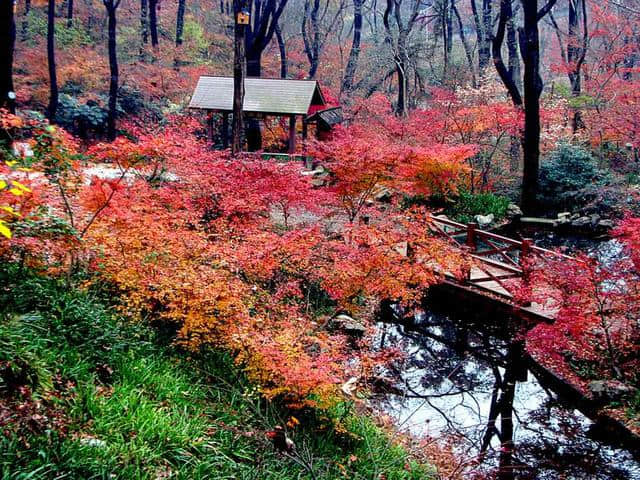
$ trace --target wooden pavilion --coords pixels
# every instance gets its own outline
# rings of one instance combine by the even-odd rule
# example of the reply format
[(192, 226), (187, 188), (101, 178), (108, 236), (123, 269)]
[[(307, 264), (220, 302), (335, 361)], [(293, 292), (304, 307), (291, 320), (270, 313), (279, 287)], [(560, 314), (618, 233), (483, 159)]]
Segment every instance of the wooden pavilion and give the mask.
[[(243, 105), (243, 110), (246, 114), (259, 117), (272, 116), (289, 117), (289, 153), (295, 152), (296, 142), (296, 126), (298, 117), (302, 118), (302, 136), (305, 140), (307, 136), (307, 127), (309, 123), (323, 121), (316, 113), (327, 109), (327, 105), (318, 82), (314, 80), (299, 80), (254, 78), (250, 77), (245, 79), (245, 93)], [(229, 142), (229, 117), (233, 110), (233, 77), (209, 76), (201, 76), (191, 99), (189, 108), (205, 110), (209, 113), (208, 121), (209, 137), (213, 137), (213, 112), (222, 112), (222, 139), (224, 148), (228, 148)], [(340, 107), (334, 107), (330, 110), (334, 110)], [(326, 129), (324, 123), (321, 128)]]

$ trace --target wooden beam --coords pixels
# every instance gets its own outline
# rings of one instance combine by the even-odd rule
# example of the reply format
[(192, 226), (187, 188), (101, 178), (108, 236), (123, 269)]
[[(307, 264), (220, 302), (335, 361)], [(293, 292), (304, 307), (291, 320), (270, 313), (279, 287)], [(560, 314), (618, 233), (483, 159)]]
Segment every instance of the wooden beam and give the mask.
[(291, 154), (295, 153), (296, 143), (296, 115), (291, 115), (290, 117), (289, 128), (289, 153)]
[(308, 125), (305, 118), (303, 116), (302, 125), (302, 137), (303, 141), (306, 141), (308, 133)]

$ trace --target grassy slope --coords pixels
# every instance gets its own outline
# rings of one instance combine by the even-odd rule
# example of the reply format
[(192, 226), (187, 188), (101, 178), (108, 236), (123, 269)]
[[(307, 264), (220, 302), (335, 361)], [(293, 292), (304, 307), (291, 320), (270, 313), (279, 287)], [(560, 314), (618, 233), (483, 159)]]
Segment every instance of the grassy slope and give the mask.
[[(407, 455), (400, 447), (390, 447), (386, 436), (367, 419), (351, 414), (346, 408), (341, 414), (348, 433), (337, 434), (313, 413), (301, 417), (302, 424), (291, 434), (299, 452), (298, 462), (275, 451), (263, 432), (286, 421), (286, 412), (262, 401), (225, 355), (213, 352), (192, 358), (170, 346), (156, 331), (140, 325), (133, 326), (114, 316), (96, 295), (67, 290), (58, 283), (33, 277), (7, 278), (6, 270), (1, 281), (2, 318), (0, 322), (0, 432), (0, 477), (4, 479), (78, 478), (111, 478), (132, 479), (161, 478), (262, 479), (337, 478), (398, 479), (429, 478), (428, 470), (414, 463), (407, 469)], [(18, 392), (16, 385), (31, 385), (36, 393)], [(313, 475), (299, 462), (313, 464)]]

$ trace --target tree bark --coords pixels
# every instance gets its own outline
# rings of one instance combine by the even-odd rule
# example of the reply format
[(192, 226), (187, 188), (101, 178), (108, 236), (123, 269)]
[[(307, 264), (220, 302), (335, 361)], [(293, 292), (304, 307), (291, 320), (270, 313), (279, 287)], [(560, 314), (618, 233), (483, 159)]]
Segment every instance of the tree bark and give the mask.
[(281, 29), (279, 25), (277, 25), (275, 31), (276, 38), (279, 50), (280, 60), (280, 77), (284, 79), (287, 77), (287, 73), (288, 68), (287, 61), (286, 46), (285, 41), (283, 37)]
[(478, 12), (476, 0), (471, 0), (471, 7), (476, 30), (476, 34), (478, 49), (478, 69), (481, 74), (489, 64), (491, 57), (491, 42), (493, 29), (492, 8), (491, 0), (482, 0), (482, 11)]
[(351, 92), (357, 68), (360, 52), (362, 24), (363, 23), (362, 10), (364, 0), (354, 0), (353, 40), (342, 84), (342, 92)]
[(157, 47), (159, 43), (158, 35), (157, 18), (157, 12), (158, 0), (149, 0), (149, 25), (151, 37), (151, 44), (153, 48)]
[(142, 46), (146, 45), (148, 42), (149, 29), (148, 24), (148, 19), (149, 11), (148, 0), (141, 0), (140, 5), (140, 26), (141, 40)]
[[(245, 27), (245, 43), (246, 75), (256, 77), (261, 76), (261, 57), (264, 50), (271, 41), (275, 32), (276, 27), (286, 4), (288, 0), (249, 0), (248, 8), (251, 13), (251, 24)], [(248, 146), (250, 151), (260, 150), (262, 146), (262, 138), (260, 128), (260, 122), (254, 118), (247, 122), (246, 134)]]
[(74, 0), (67, 0), (67, 16), (66, 14), (67, 21), (67, 25), (70, 29), (71, 28), (73, 24), (74, 6)]
[(0, 87), (0, 108), (8, 109), (11, 113), (15, 113), (15, 95), (13, 81), (13, 59), (16, 34), (13, 6), (13, 1), (4, 0), (0, 2), (0, 53)]
[(117, 57), (116, 30), (117, 23), (116, 12), (121, 0), (103, 0), (108, 16), (108, 48), (110, 72), (107, 130), (107, 136), (110, 141), (115, 140), (116, 136), (117, 99), (119, 76)]
[(519, 31), (520, 50), (523, 59), (524, 69), (523, 86), (525, 119), (523, 137), (523, 160), (522, 209), (525, 214), (531, 214), (535, 212), (538, 187), (539, 161), (540, 155), (540, 97), (543, 87), (539, 69), (539, 41), (537, 0), (522, 0), (523, 12), (523, 26)]
[(184, 20), (185, 10), (186, 4), (185, 6), (186, 0), (179, 0), (178, 5), (176, 24), (176, 41), (175, 39), (176, 46), (181, 46), (183, 42)]
[(47, 54), (50, 91), (49, 102), (47, 110), (47, 115), (51, 123), (55, 122), (57, 110), (59, 93), (58, 92), (57, 73), (55, 55), (55, 0), (48, 0), (47, 21)]
[(467, 61), (469, 70), (471, 74), (472, 85), (473, 89), (477, 87), (477, 81), (475, 71), (473, 56), (473, 51), (466, 37), (462, 20), (459, 11), (456, 5), (454, 0), (452, 3), (452, 10), (457, 20), (459, 37), (463, 47)]
[(245, 53), (245, 42), (246, 26), (237, 23), (237, 14), (243, 9), (242, 0), (234, 0), (234, 84), (233, 107), (232, 140), (232, 155), (236, 156), (242, 151), (243, 117), (244, 81), (246, 76)]
[(518, 29), (519, 47), (524, 66), (522, 94), (513, 76), (513, 69), (507, 69), (502, 58), (501, 50), (504, 40), (507, 23), (513, 16), (511, 0), (501, 0), (497, 31), (493, 39), (492, 51), (495, 67), (515, 106), (524, 108), (524, 127), (522, 133), (523, 159), (523, 171), (521, 207), (524, 213), (530, 215), (535, 213), (537, 196), (540, 153), (540, 98), (543, 87), (539, 66), (540, 60), (538, 22), (549, 13), (555, 4), (557, 0), (548, 0), (544, 7), (538, 10), (538, 0), (520, 0), (523, 8), (523, 26)]

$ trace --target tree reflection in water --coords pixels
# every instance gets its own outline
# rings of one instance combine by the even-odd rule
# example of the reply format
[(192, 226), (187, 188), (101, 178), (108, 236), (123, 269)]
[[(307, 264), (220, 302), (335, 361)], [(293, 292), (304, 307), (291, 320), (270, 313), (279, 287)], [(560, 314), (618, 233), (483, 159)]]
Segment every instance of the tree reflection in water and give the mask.
[(628, 452), (610, 447), (588, 436), (591, 422), (571, 406), (566, 405), (527, 370), (523, 360), (523, 343), (512, 340), (518, 336), (497, 326), (481, 325), (430, 313), (406, 319), (394, 318), (394, 323), (380, 323), (380, 347), (391, 345), (403, 347), (407, 355), (403, 363), (388, 372), (405, 394), (401, 396), (385, 396), (377, 399), (383, 409), (396, 419), (400, 428), (407, 429), (416, 434), (435, 437), (452, 436), (460, 447), (460, 454), (475, 457), (477, 464), (468, 473), (469, 478), (495, 478), (501, 480), (557, 479), (604, 480), (640, 479), (640, 465)]

